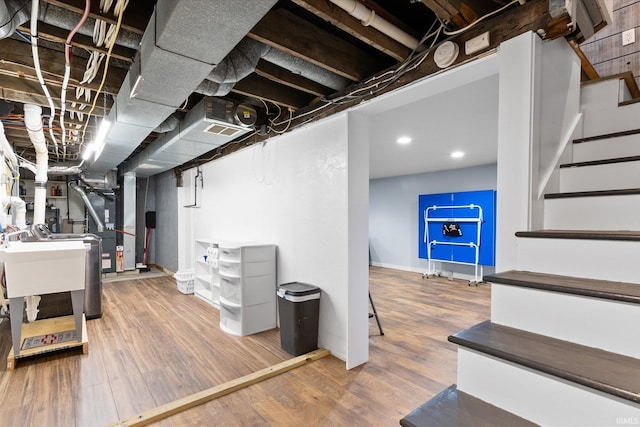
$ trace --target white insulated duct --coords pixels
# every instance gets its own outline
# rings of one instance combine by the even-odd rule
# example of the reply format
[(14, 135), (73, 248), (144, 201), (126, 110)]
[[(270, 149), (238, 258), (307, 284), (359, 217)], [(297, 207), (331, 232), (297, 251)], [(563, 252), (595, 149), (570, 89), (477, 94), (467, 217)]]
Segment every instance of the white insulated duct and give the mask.
[(375, 11), (371, 10), (356, 0), (329, 0), (334, 4), (347, 12), (355, 18), (361, 21), (362, 25), (372, 27), (409, 48), (414, 50), (419, 45), (419, 41), (410, 35), (400, 29), (383, 18), (375, 14)]
[(34, 204), (34, 215), (33, 224), (45, 224), (46, 194), (48, 158), (48, 154), (42, 124), (42, 107), (31, 104), (24, 104), (24, 120), (27, 131), (36, 153), (36, 170), (34, 187), (35, 191)]

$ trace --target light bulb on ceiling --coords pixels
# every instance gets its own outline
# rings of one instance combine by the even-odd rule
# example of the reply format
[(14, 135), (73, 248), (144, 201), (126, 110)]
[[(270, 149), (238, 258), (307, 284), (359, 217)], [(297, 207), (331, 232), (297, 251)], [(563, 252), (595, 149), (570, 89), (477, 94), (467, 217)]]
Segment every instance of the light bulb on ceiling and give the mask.
[(460, 158), (462, 158), (465, 154), (464, 152), (460, 151), (455, 151), (451, 153), (450, 156), (455, 159)]
[(399, 137), (396, 142), (399, 144), (404, 145), (409, 144), (412, 140), (411, 138), (406, 136), (401, 136), (403, 137)]

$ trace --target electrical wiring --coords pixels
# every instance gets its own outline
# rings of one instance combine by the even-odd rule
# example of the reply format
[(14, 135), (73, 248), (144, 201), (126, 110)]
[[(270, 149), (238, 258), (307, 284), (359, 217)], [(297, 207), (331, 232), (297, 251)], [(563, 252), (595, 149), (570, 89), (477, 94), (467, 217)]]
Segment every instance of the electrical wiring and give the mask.
[(66, 100), (66, 95), (71, 69), (71, 42), (73, 37), (89, 16), (90, 8), (90, 0), (86, 0), (84, 13), (78, 22), (69, 33), (65, 42), (65, 72), (64, 74), (61, 92), (61, 100), (60, 123), (62, 131), (62, 136), (61, 138), (63, 150), (63, 159), (66, 155), (66, 133), (65, 122)]
[(460, 29), (453, 31), (445, 30), (443, 31), (445, 35), (452, 36), (461, 34), (470, 29), (480, 22), (503, 11), (516, 3), (520, 3), (520, 0), (513, 0), (502, 7), (494, 11), (484, 15), (476, 20), (472, 23)]
[(53, 123), (56, 114), (55, 105), (47, 87), (41, 72), (37, 43), (38, 37), (37, 28), (39, 4), (39, 0), (32, 0), (31, 20), (30, 29), (32, 53), (36, 74), (41, 87), (47, 99), (51, 111), (48, 123), (49, 133), (54, 145), (56, 155), (59, 160), (59, 153), (58, 144), (53, 132)]
[(97, 91), (92, 104), (90, 111), (89, 111), (87, 120), (86, 120), (82, 130), (81, 140), (79, 146), (79, 151), (80, 151), (84, 142), (87, 127), (92, 113), (95, 108), (97, 101), (105, 83), (112, 51), (115, 44), (115, 40), (120, 29), (124, 12), (124, 7), (121, 7), (116, 26), (116, 35), (114, 38), (113, 42), (109, 47), (106, 58), (102, 80)]
[(20, 31), (16, 29), (15, 32), (16, 36), (17, 35), (24, 40), (29, 43), (31, 43), (31, 41), (29, 37)]

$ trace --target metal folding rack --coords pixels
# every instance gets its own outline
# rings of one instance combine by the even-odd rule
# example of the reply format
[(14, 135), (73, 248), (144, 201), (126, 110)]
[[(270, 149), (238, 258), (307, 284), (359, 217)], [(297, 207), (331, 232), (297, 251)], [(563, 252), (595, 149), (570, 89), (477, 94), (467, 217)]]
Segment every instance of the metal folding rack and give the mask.
[[(422, 277), (426, 278), (438, 275), (435, 269), (434, 261), (456, 264), (469, 265), (473, 265), (475, 269), (473, 281), (469, 281), (468, 285), (475, 284), (477, 287), (483, 274), (483, 269), (479, 262), (479, 257), (481, 230), (483, 219), (482, 207), (475, 204), (447, 206), (441, 206), (435, 205), (427, 208), (424, 213), (424, 218), (425, 224), (423, 240), (427, 247), (428, 272), (423, 274)], [(477, 231), (475, 241), (458, 242), (446, 241), (440, 241), (435, 238), (431, 240), (429, 234), (429, 223), (447, 223), (449, 222), (454, 223), (477, 223)], [(442, 245), (472, 247), (475, 251), (474, 263), (453, 260), (441, 259), (436, 259), (432, 258), (432, 247), (438, 245)], [(434, 217), (429, 214), (442, 209), (458, 210), (463, 209), (477, 210), (477, 215), (473, 217)]]

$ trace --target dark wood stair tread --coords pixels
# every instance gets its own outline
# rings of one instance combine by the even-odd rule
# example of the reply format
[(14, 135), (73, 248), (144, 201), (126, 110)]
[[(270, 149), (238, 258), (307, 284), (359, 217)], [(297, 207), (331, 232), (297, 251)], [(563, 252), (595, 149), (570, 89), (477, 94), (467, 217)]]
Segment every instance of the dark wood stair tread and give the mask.
[(621, 163), (636, 161), (640, 161), (640, 156), (628, 156), (624, 157), (605, 159), (571, 163), (562, 164), (558, 167), (564, 168), (590, 166)]
[(640, 188), (634, 188), (630, 189), (603, 190), (593, 191), (581, 191), (577, 192), (555, 193), (549, 193), (544, 195), (544, 199), (558, 199), (567, 198), (590, 197), (615, 196), (628, 195), (640, 195)]
[(630, 357), (549, 337), (495, 324), (486, 321), (449, 337), (450, 342), (481, 352), (545, 373), (640, 404), (640, 359)]
[(577, 295), (605, 299), (635, 303), (640, 304), (640, 285), (631, 283), (602, 280), (590, 279), (532, 272), (511, 270), (505, 272), (484, 276), (483, 280), (487, 282), (502, 284)]
[(521, 427), (538, 426), (533, 423), (463, 392), (458, 390), (456, 385), (452, 385), (402, 419), (399, 424), (405, 427), (441, 427), (466, 426), (485, 427), (506, 426)]
[(598, 230), (567, 230), (545, 229), (547, 230), (521, 231), (515, 233), (516, 237), (531, 238), (547, 238), (570, 239), (599, 240), (611, 240), (634, 241), (640, 241), (640, 231), (630, 230), (612, 230), (608, 231)]
[(609, 139), (614, 138), (627, 136), (636, 134), (640, 134), (640, 129), (634, 129), (632, 130), (624, 131), (606, 134), (599, 135), (588, 137), (575, 139), (573, 142), (575, 144), (605, 139)]

